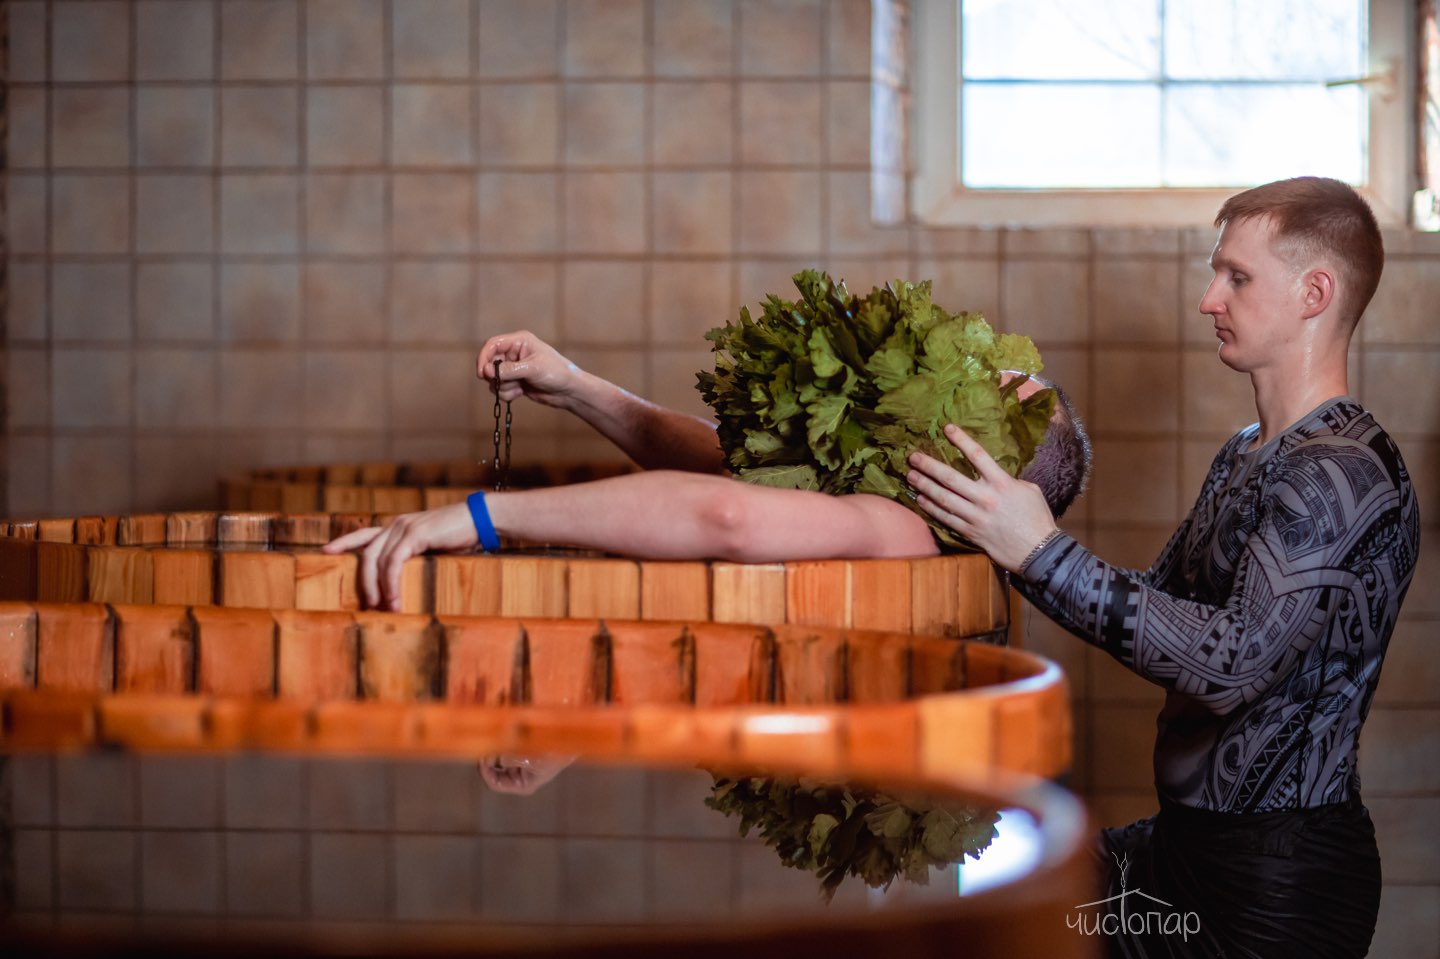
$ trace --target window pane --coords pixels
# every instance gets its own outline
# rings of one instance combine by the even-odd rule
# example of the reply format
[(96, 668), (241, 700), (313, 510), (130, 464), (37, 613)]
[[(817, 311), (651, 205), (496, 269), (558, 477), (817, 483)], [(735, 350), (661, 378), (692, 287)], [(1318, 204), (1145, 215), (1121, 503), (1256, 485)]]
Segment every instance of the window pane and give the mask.
[(1168, 77), (1187, 79), (1341, 79), (1364, 75), (1368, 16), (1365, 0), (1166, 0), (1165, 70)]
[(1366, 158), (1366, 111), (1363, 91), (1353, 86), (1329, 89), (1317, 84), (1293, 85), (1228, 85), (1188, 84), (1169, 87), (1165, 102), (1166, 136), (1165, 185), (1178, 187), (1242, 186), (1298, 175), (1326, 175), (1357, 184), (1363, 183)]
[(1160, 68), (1160, 0), (964, 0), (962, 7), (962, 69), (965, 79), (1156, 79)]
[(1160, 108), (1158, 88), (1150, 85), (966, 83), (962, 91), (962, 184), (971, 188), (1092, 187), (1160, 186), (1159, 124)]

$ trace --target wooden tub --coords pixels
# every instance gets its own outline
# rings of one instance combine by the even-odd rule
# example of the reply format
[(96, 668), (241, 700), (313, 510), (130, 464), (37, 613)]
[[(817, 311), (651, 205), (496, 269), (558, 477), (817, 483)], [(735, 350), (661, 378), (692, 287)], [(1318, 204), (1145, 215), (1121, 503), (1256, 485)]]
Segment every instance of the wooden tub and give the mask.
[[(441, 615), (591, 617), (797, 624), (1003, 639), (1012, 620), (1009, 591), (1003, 575), (981, 554), (966, 554), (903, 560), (840, 560), (762, 564), (644, 561), (573, 551), (524, 551), (494, 555), (442, 554), (412, 558), (404, 567), (404, 610)], [(359, 610), (355, 555), (323, 555), (316, 547), (347, 530), (385, 520), (383, 513), (182, 512), (50, 519), (0, 524), (0, 599), (69, 602), (149, 603), (320, 610)]]

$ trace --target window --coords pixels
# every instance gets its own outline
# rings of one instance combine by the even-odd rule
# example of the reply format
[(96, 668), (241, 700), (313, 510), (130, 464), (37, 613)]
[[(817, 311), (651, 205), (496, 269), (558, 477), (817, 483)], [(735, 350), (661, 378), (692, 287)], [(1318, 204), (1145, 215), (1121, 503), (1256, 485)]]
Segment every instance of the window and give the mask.
[(911, 209), (921, 221), (938, 224), (1208, 224), (1223, 198), (1247, 186), (1291, 175), (1320, 174), (1347, 180), (1364, 191), (1384, 223), (1404, 223), (1413, 189), (1414, 132), (1407, 103), (1413, 59), (1411, 5), (1404, 0), (1001, 0), (915, 0), (913, 41), (915, 101), (911, 127), (916, 160)]

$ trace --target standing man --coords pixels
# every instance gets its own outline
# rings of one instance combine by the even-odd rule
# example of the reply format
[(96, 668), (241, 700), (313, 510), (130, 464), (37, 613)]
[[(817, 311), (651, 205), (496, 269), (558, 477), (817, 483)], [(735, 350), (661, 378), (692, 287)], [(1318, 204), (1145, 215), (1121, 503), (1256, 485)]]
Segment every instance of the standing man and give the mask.
[(1219, 449), (1195, 504), (1151, 568), (1142, 572), (1113, 567), (1058, 529), (1034, 490), (992, 467), (983, 450), (952, 426), (948, 434), (980, 471), (973, 480), (917, 454), (910, 479), (928, 512), (984, 548), (1039, 610), (1167, 692), (1153, 753), (1159, 815), (1101, 835), (1114, 894), (1122, 880), (1116, 864), (1128, 857), (1128, 884), (1199, 917), (1202, 933), (1185, 937), (1132, 921), (1112, 945), (1121, 956), (1214, 955), (1256, 957), (1364, 956), (1373, 933), (1380, 895), (1380, 864), (1371, 821), (1361, 799), (1356, 749), (1388, 642), (1416, 564), (1420, 526), (1416, 501), (1401, 455), (1379, 423), (1348, 394), (1347, 355), (1351, 336), (1380, 279), (1385, 254), (1374, 215), (1352, 188), (1335, 180), (1307, 177), (1263, 185), (1228, 199), (1215, 220), (1220, 233), (1209, 261), (1214, 273), (1199, 310), (1213, 319), (1222, 363), (1250, 377), (1259, 418)]

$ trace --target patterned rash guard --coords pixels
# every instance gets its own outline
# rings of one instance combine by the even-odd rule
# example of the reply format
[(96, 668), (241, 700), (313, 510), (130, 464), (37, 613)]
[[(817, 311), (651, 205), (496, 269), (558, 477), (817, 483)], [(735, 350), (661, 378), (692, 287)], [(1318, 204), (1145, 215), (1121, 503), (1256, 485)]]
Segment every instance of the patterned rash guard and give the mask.
[(1419, 539), (1418, 508), (1402, 458), (1386, 433), (1358, 403), (1346, 396), (1326, 402), (1259, 450), (1248, 450), (1259, 433), (1255, 424), (1229, 439), (1213, 462), (1197, 502), (1149, 571), (1119, 569), (1101, 561), (1067, 535), (1056, 536), (1013, 581), (1023, 594), (1055, 621), (1166, 691), (1154, 753), (1155, 780), (1161, 797), (1189, 807), (1228, 812), (1295, 810), (1340, 802), (1359, 795), (1356, 744), (1377, 684), (1381, 663), (1415, 566)]

